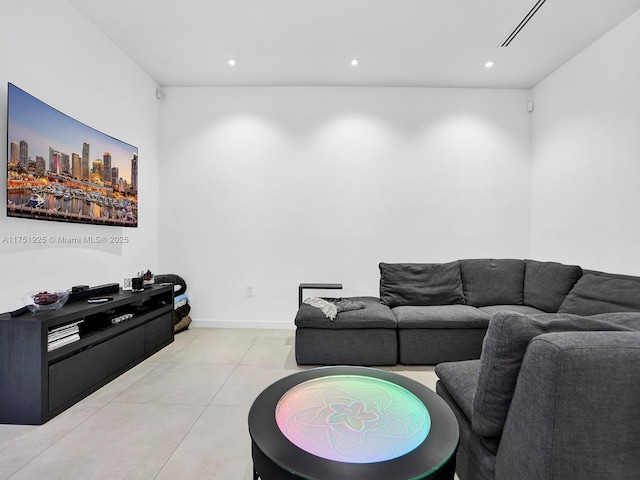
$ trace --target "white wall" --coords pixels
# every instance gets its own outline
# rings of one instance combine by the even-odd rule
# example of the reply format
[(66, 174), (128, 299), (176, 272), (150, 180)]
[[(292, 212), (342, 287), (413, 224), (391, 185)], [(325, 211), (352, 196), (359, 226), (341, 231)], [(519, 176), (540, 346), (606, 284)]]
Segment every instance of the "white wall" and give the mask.
[[(6, 132), (7, 82), (11, 82), (61, 111), (103, 132), (139, 148), (139, 225), (138, 229), (81, 225), (8, 218), (4, 206), (0, 211), (0, 312), (20, 308), (22, 294), (32, 290), (70, 287), (79, 284), (96, 285), (121, 281), (124, 275), (144, 266), (155, 268), (157, 264), (158, 192), (158, 143), (159, 103), (155, 97), (155, 84), (147, 75), (104, 36), (66, 0), (2, 0), (2, 28), (0, 32), (0, 113), (0, 132)], [(46, 245), (16, 244), (13, 237), (41, 235), (48, 237), (93, 235), (124, 236), (129, 238), (128, 245), (84, 245), (62, 246), (48, 241)], [(0, 136), (0, 151), (7, 152), (6, 133)], [(0, 191), (6, 190), (6, 177), (4, 172), (0, 177)], [(6, 161), (6, 153), (0, 156)]]
[[(159, 250), (163, 272), (182, 275), (189, 285), (193, 320), (232, 324), (292, 325), (297, 307), (297, 285), (302, 282), (341, 282), (345, 287), (342, 292), (319, 292), (334, 295), (378, 295), (378, 262), (437, 262), (469, 257), (526, 257), (530, 251), (530, 119), (526, 109), (529, 91), (387, 88), (242, 87), (238, 88), (169, 88), (161, 107), (161, 209)], [(245, 296), (248, 285), (254, 286), (254, 297)]]
[[(161, 104), (155, 98), (155, 83), (65, 0), (9, 0), (2, 3), (3, 27), (0, 31), (0, 110), (6, 110), (6, 82), (10, 82), (85, 123), (140, 148), (140, 225), (138, 229), (88, 226), (8, 218), (0, 211), (0, 312), (21, 306), (21, 293), (36, 289), (113, 282), (141, 268), (183, 275), (189, 284), (195, 320), (220, 324), (291, 324), (297, 302), (297, 285), (301, 282), (343, 282), (345, 290), (322, 294), (375, 295), (378, 290), (378, 262), (443, 261), (466, 257), (532, 257), (639, 275), (640, 160), (640, 55), (640, 12), (634, 15), (533, 89), (536, 110), (531, 117), (524, 108), (532, 92), (452, 89), (349, 88), (172, 88)], [(1, 241), (4, 237), (104, 234), (130, 237), (127, 245), (92, 246), (28, 245)], [(6, 152), (6, 136), (0, 134), (0, 149)], [(0, 114), (0, 131), (6, 130), (6, 117)], [(248, 284), (254, 287), (253, 299), (245, 295)], [(6, 188), (4, 175), (0, 174), (0, 192)]]
[(552, 258), (590, 268), (640, 276), (640, 49), (640, 11), (626, 20), (534, 88), (535, 111), (533, 115), (532, 166), (532, 257), (537, 258)]

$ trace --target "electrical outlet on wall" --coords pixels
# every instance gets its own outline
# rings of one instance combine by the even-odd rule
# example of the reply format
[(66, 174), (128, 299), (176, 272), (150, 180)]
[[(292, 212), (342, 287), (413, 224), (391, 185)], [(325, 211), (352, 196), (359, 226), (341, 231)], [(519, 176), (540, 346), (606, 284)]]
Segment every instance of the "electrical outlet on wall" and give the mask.
[(246, 287), (246, 296), (249, 297), (253, 297), (254, 293), (254, 287), (251, 285), (247, 286)]

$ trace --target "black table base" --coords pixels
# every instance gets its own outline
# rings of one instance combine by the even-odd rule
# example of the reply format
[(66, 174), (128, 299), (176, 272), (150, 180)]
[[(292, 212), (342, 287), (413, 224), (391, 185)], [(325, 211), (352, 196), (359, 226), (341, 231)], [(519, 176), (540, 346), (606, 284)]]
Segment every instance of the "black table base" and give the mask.
[[(283, 469), (273, 462), (256, 446), (255, 442), (252, 442), (252, 449), (253, 467), (254, 471), (253, 480), (305, 480), (305, 478), (293, 474)], [(455, 472), (455, 454), (442, 468), (427, 477), (430, 480), (453, 480)], [(336, 480), (334, 477), (326, 480)]]

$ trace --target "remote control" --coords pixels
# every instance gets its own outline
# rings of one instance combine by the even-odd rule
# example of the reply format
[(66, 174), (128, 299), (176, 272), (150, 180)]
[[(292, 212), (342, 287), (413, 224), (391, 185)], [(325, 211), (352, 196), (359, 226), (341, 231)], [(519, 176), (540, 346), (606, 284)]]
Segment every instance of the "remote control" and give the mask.
[(92, 297), (87, 300), (88, 303), (102, 303), (107, 302), (113, 299), (113, 297)]

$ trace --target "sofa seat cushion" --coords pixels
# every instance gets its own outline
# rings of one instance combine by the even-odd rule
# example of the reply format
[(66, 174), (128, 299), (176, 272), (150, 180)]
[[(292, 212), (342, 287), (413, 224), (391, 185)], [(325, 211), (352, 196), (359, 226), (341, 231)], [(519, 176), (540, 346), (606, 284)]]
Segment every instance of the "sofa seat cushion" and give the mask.
[(479, 310), (492, 316), (496, 313), (500, 312), (509, 311), (523, 314), (528, 315), (541, 314), (545, 312), (536, 308), (524, 305), (494, 305), (490, 306), (479, 307)]
[(524, 304), (550, 313), (557, 312), (559, 308), (566, 296), (583, 274), (581, 266), (567, 265), (555, 262), (542, 262), (526, 259), (525, 264), (524, 297)]
[(413, 263), (391, 264), (379, 263), (380, 277), (380, 299), (391, 308), (404, 305), (441, 305), (464, 304), (463, 290), (459, 264), (456, 262), (444, 263), (419, 264)]
[[(463, 419), (458, 418), (461, 430), (466, 426), (471, 429), (473, 410), (473, 401), (477, 388), (480, 366), (480, 360), (468, 360), (470, 361), (448, 362), (440, 363), (435, 367), (435, 372), (439, 379), (437, 392), (449, 404), (456, 413), (456, 417), (463, 416)], [(494, 455), (496, 454), (499, 444), (499, 438), (494, 438), (478, 437), (475, 441), (480, 441), (484, 449)], [(478, 435), (472, 432), (472, 435)]]
[(449, 328), (453, 329), (464, 328), (487, 328), (491, 316), (474, 307), (463, 305), (449, 305), (445, 306), (402, 306), (391, 309), (397, 320), (397, 325), (399, 329), (436, 329)]
[(479, 437), (472, 429), (471, 423), (447, 390), (442, 381), (436, 382), (436, 392), (451, 408), (458, 422), (460, 437), (459, 445), (456, 455), (456, 478), (462, 478), (466, 480), (495, 480), (495, 471), (497, 442), (493, 450), (487, 447), (485, 440)]
[(477, 389), (480, 366), (480, 360), (466, 360), (468, 361), (450, 362), (446, 362), (438, 364), (435, 369), (436, 374), (443, 385), (468, 419), (471, 420), (473, 413), (473, 400)]
[(365, 308), (356, 310), (348, 311), (338, 313), (334, 321), (327, 318), (320, 309), (304, 303), (299, 307), (295, 320), (295, 326), (303, 328), (344, 329), (384, 328), (395, 329), (397, 325), (396, 319), (392, 311), (376, 297), (350, 297), (349, 300), (364, 303)]
[(478, 386), (474, 400), (472, 420), (474, 432), (483, 437), (500, 437), (511, 402), (525, 352), (530, 341), (536, 336), (546, 333), (573, 331), (633, 331), (640, 330), (640, 313), (614, 313), (588, 317), (565, 314), (547, 314), (528, 316), (512, 312), (499, 312), (492, 317), (484, 340), (480, 361), (480, 371), (478, 379)]
[(558, 312), (582, 315), (593, 315), (614, 312), (640, 311), (640, 279), (622, 278), (607, 275), (585, 274), (575, 285), (560, 306)]
[(525, 264), (523, 260), (517, 259), (468, 259), (459, 261), (465, 300), (465, 304), (477, 307), (491, 305), (522, 305), (524, 300), (524, 286)]

